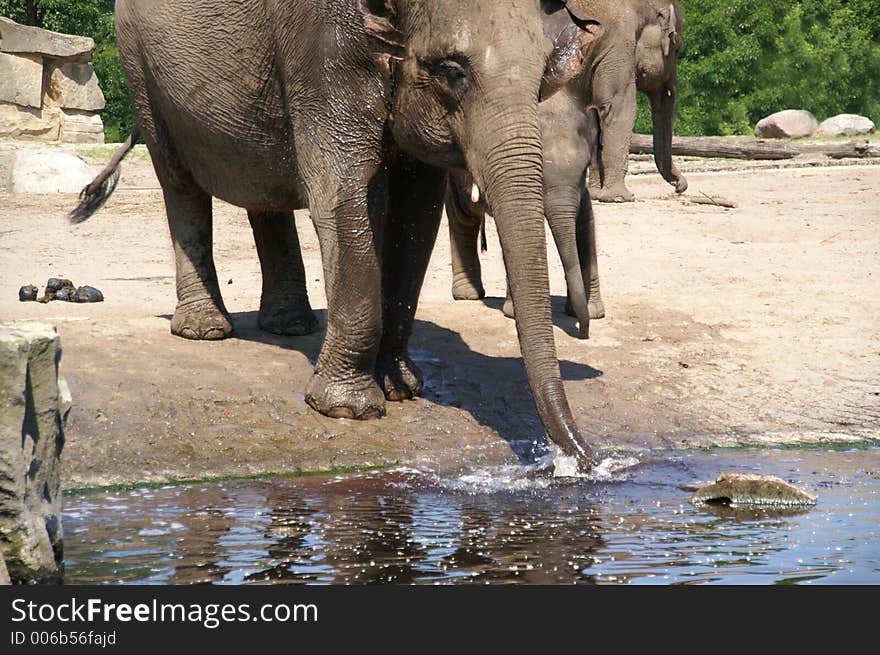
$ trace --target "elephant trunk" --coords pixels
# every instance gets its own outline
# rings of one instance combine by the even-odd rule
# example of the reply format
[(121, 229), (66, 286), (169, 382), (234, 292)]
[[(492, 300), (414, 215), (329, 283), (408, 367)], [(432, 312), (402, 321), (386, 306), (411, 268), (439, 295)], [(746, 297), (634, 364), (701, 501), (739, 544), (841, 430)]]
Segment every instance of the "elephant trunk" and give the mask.
[(664, 179), (675, 187), (676, 193), (684, 193), (688, 187), (688, 183), (686, 179), (679, 171), (672, 160), (672, 143), (677, 97), (677, 82), (674, 78), (649, 94), (652, 108), (653, 134), (653, 149), (656, 166)]
[(487, 113), (474, 116), (476, 125), (482, 126), (482, 131), (468, 154), (469, 167), (484, 191), (496, 222), (506, 267), (510, 292), (515, 308), (516, 326), (528, 380), (537, 409), (548, 435), (567, 455), (576, 457), (581, 470), (586, 471), (595, 463), (591, 449), (578, 430), (566, 398), (557, 357), (551, 319), (543, 202), (543, 155), (536, 103), (522, 103), (522, 94), (516, 103), (504, 97), (484, 108)]
[(584, 262), (580, 260), (577, 241), (577, 226), (578, 210), (581, 204), (581, 190), (570, 187), (555, 187), (546, 189), (544, 200), (545, 212), (564, 270), (569, 300), (578, 320), (580, 335), (585, 338), (589, 338), (589, 324), (588, 293), (585, 287), (582, 270)]

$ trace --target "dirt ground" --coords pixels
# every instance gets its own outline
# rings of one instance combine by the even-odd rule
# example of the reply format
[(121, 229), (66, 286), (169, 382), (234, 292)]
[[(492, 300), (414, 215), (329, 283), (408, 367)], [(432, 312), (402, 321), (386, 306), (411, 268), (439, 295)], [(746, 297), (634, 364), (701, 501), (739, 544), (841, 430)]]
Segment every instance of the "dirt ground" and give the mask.
[[(423, 292), (412, 345), (428, 381), (422, 399), (389, 405), (386, 419), (362, 422), (324, 418), (306, 407), (302, 393), (321, 345), (322, 333), (292, 339), (263, 333), (255, 325), (260, 291), (259, 265), (244, 210), (215, 201), (215, 256), (226, 305), (232, 314), (237, 336), (219, 343), (185, 341), (169, 334), (169, 320), (175, 304), (173, 259), (161, 198), (144, 151), (138, 149), (126, 163), (120, 188), (100, 213), (79, 227), (67, 224), (64, 214), (76, 203), (73, 196), (13, 196), (0, 187), (0, 321), (40, 320), (58, 325), (64, 351), (61, 367), (74, 397), (64, 454), (65, 487), (405, 463), (449, 471), (480, 464), (516, 461), (543, 433), (526, 385), (513, 323), (500, 314), (505, 285), (502, 255), (490, 221), (484, 262), (485, 302), (453, 302), (448, 237), (444, 221)], [(691, 185), (687, 196), (718, 195), (739, 204), (735, 209), (685, 203), (669, 196), (669, 188), (655, 172), (629, 176), (638, 203), (597, 206), (600, 271), (607, 318), (592, 323), (588, 342), (574, 337), (574, 321), (563, 314), (564, 274), (552, 246), (550, 256), (556, 342), (567, 393), (578, 423), (600, 448), (611, 451), (682, 447), (853, 442), (880, 438), (880, 165), (744, 165), (683, 161)], [(16, 292), (23, 283), (42, 286), (53, 275), (101, 288), (107, 301), (99, 304), (19, 303)], [(296, 214), (313, 301), (323, 327), (326, 307), (317, 241), (306, 211)], [(80, 148), (80, 152), (99, 169), (113, 148)], [(0, 180), (14, 149), (0, 147)], [(635, 161), (632, 172), (650, 171), (650, 163)]]

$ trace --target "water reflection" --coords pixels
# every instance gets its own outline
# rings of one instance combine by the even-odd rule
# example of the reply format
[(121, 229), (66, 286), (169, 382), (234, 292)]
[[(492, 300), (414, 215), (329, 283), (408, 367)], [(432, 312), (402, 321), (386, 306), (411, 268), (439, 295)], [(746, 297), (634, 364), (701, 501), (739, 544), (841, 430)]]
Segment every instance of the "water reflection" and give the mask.
[[(358, 476), (208, 484), (66, 498), (65, 524), (68, 583), (251, 584), (447, 584), (762, 583), (795, 584), (880, 582), (880, 482), (874, 473), (880, 463), (880, 448), (848, 452), (750, 452), (669, 456), (644, 460), (639, 470), (605, 483), (528, 478), (521, 467), (481, 471), (457, 480), (442, 480), (427, 472), (405, 471)], [(801, 514), (692, 507), (679, 484), (713, 478), (721, 470), (758, 470), (795, 481), (820, 493), (818, 505)]]

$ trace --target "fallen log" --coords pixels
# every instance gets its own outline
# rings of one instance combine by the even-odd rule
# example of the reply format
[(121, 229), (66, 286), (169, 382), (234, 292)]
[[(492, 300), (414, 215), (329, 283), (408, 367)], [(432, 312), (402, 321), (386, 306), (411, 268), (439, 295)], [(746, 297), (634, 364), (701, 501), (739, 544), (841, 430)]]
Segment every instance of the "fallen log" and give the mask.
[[(725, 137), (674, 137), (672, 144), (672, 155), (713, 158), (726, 158), (771, 160), (788, 159), (796, 157), (799, 153), (788, 144), (763, 140), (732, 139)], [(653, 153), (653, 135), (634, 134), (631, 142), (630, 153)]]
[[(880, 145), (874, 145), (867, 141), (832, 142), (824, 143), (820, 142), (802, 143), (758, 139), (754, 140), (725, 137), (674, 137), (672, 144), (672, 155), (711, 158), (728, 158), (758, 160), (773, 160), (790, 159), (802, 154), (820, 153), (835, 159), (850, 158), (880, 157)], [(631, 142), (630, 154), (653, 153), (653, 135), (634, 134)]]

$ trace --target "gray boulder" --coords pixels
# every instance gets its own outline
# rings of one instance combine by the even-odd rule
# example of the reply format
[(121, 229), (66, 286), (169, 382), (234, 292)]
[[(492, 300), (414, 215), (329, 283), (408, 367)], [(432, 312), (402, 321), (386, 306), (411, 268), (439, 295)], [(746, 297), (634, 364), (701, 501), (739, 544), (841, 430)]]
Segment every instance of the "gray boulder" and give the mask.
[(831, 136), (853, 136), (873, 133), (875, 130), (875, 123), (868, 118), (863, 116), (851, 114), (841, 114), (828, 118), (819, 125), (819, 133)]
[(54, 326), (38, 323), (0, 324), (0, 551), (13, 583), (44, 582), (59, 579), (63, 572), (63, 546), (60, 469), (66, 419), (71, 405), (69, 390), (59, 374), (61, 352), (60, 339)]
[(805, 110), (785, 110), (770, 115), (760, 120), (755, 127), (755, 136), (761, 138), (802, 138), (814, 135), (818, 129), (818, 122), (813, 114)]
[(67, 152), (52, 150), (23, 149), (18, 151), (10, 169), (8, 189), (11, 193), (26, 194), (79, 193), (95, 176), (89, 166), (80, 158)]
[(86, 37), (63, 34), (29, 26), (21, 25), (5, 17), (0, 17), (0, 50), (9, 53), (28, 53), (44, 55), (52, 58), (87, 61), (91, 60), (91, 53), (95, 45), (93, 39)]

